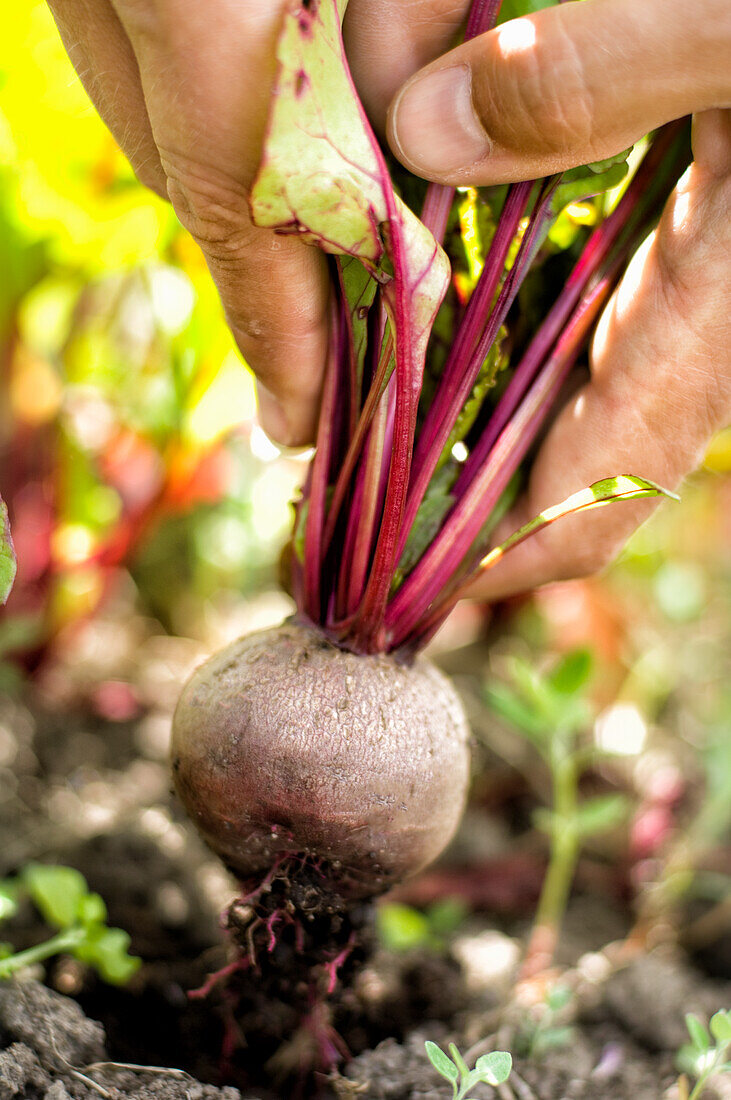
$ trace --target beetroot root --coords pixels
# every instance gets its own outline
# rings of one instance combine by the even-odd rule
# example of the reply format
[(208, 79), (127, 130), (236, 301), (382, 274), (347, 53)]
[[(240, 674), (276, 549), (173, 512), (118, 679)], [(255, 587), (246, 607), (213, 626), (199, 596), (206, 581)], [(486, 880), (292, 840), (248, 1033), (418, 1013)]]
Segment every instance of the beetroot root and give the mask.
[(469, 768), (468, 729), (459, 699), (449, 681), (428, 661), (420, 657), (407, 667), (386, 656), (357, 656), (333, 646), (318, 630), (293, 620), (277, 628), (243, 637), (209, 659), (193, 676), (183, 691), (173, 721), (172, 757), (175, 784), (181, 800), (206, 842), (238, 877), (249, 884), (263, 881), (281, 861), (300, 857), (321, 870), (344, 897), (358, 898), (376, 894), (435, 859), (452, 836), (463, 809)]

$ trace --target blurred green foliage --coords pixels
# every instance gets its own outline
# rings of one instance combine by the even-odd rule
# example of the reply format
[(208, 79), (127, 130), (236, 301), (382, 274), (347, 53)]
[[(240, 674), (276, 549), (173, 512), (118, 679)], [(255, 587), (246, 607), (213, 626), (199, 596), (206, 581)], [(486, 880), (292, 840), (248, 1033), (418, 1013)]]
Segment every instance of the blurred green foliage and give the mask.
[(181, 590), (205, 599), (224, 585), (243, 591), (262, 586), (290, 522), (287, 504), (300, 473), (293, 463), (274, 463), (275, 453), (254, 427), (255, 400), (251, 376), (239, 360), (201, 254), (166, 203), (142, 188), (92, 107), (65, 54), (46, 4), (37, 0), (6, 12), (0, 67), (0, 380), (0, 494), (8, 504), (21, 566), (6, 616), (36, 616), (35, 644), (53, 636), (67, 622), (93, 609), (114, 581), (113, 571), (132, 562), (145, 601), (169, 626), (183, 625), (174, 618)]

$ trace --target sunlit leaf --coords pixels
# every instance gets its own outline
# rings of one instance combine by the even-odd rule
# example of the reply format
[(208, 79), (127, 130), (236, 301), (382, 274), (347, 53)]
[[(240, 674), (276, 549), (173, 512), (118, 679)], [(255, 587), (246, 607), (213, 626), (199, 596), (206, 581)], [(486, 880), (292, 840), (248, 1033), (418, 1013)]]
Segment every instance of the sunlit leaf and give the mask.
[(573, 494), (560, 503), (545, 510), (511, 535), (507, 540), (487, 554), (481, 563), (481, 569), (486, 570), (492, 567), (509, 551), (529, 537), (557, 520), (569, 515), (596, 508), (615, 502), (641, 499), (659, 496), (664, 496), (678, 501), (678, 496), (653, 482), (635, 475), (619, 475), (614, 477), (603, 479)]
[(7, 507), (0, 497), (0, 604), (6, 603), (16, 575), (17, 564), (11, 535)]

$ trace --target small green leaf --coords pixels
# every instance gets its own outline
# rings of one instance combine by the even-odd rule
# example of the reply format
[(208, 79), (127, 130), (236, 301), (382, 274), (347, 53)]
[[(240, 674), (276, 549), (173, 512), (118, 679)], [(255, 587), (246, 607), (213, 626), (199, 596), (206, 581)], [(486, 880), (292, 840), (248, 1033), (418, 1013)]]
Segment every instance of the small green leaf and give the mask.
[(427, 1056), (434, 1067), (444, 1078), (453, 1083), (459, 1081), (459, 1070), (452, 1060), (443, 1052), (439, 1046), (430, 1041), (426, 1041), (425, 1048)]
[(469, 1069), (460, 1052), (455, 1043), (450, 1043), (448, 1047), (450, 1054), (458, 1068), (459, 1072), (462, 1077), (466, 1077), (469, 1073)]
[(7, 507), (0, 496), (0, 606), (5, 604), (12, 588), (17, 569), (17, 564), (10, 529)]
[(591, 651), (585, 648), (580, 648), (567, 653), (560, 661), (547, 678), (552, 688), (561, 694), (571, 695), (586, 685), (591, 676), (593, 660)]
[(586, 167), (596, 174), (602, 174), (610, 168), (617, 165), (625, 164), (633, 150), (634, 146), (630, 146), (614, 155), (599, 161), (589, 163)]
[(87, 883), (79, 871), (69, 867), (30, 863), (24, 867), (21, 873), (21, 879), (31, 898), (45, 919), (51, 924), (61, 928), (69, 927), (78, 920), (79, 907), (88, 890)]
[(558, 1012), (567, 1006), (571, 1001), (573, 997), (573, 993), (570, 987), (565, 985), (556, 985), (550, 989), (545, 999), (547, 1007), (554, 1013)]
[(720, 1010), (711, 1017), (710, 1024), (710, 1031), (718, 1043), (723, 1044), (731, 1042), (731, 1011), (725, 1010)]
[(107, 909), (103, 900), (99, 894), (95, 893), (89, 893), (80, 899), (77, 912), (77, 919), (85, 926), (93, 924), (105, 924), (107, 917)]
[(628, 165), (623, 162), (612, 165), (601, 171), (596, 171), (590, 165), (565, 173), (552, 198), (552, 209), (557, 214), (570, 204), (584, 201), (620, 185), (628, 173)]
[(483, 572), (495, 566), (505, 554), (529, 537), (563, 517), (599, 507), (615, 502), (647, 498), (662, 495), (678, 501), (678, 496), (649, 480), (630, 474), (626, 474), (600, 480), (574, 493), (558, 504), (550, 507), (522, 526), (500, 545), (492, 549), (481, 561), (479, 571)]
[(681, 1046), (678, 1051), (675, 1060), (676, 1066), (680, 1071), (693, 1076), (698, 1076), (702, 1069), (701, 1060), (705, 1058), (707, 1053), (700, 1051), (693, 1045), (689, 1043)]
[(77, 958), (92, 965), (104, 980), (111, 984), (122, 985), (128, 981), (141, 965), (141, 959), (128, 954), (130, 938), (126, 931), (116, 928), (108, 928), (101, 925), (90, 928), (86, 941), (73, 952)]
[(576, 828), (579, 835), (585, 837), (609, 830), (626, 818), (629, 808), (628, 800), (622, 794), (611, 794), (591, 799), (582, 804), (578, 809), (575, 816)]
[(378, 937), (386, 949), (395, 952), (407, 952), (427, 945), (432, 937), (428, 918), (421, 912), (409, 906), (397, 903), (387, 903), (380, 906), (377, 913), (376, 924)]
[(431, 932), (438, 937), (450, 935), (462, 925), (468, 914), (468, 907), (459, 897), (445, 897), (429, 906), (426, 915)]
[(16, 913), (18, 908), (17, 891), (16, 885), (13, 882), (7, 881), (0, 881), (0, 921), (10, 918)]
[(695, 1014), (687, 1013), (685, 1019), (687, 1029), (696, 1050), (703, 1052), (707, 1051), (710, 1047), (710, 1036), (707, 1029), (700, 1019)]
[(542, 745), (547, 741), (550, 730), (544, 718), (528, 706), (516, 693), (506, 686), (501, 684), (496, 684), (484, 691), (485, 702), (498, 715), (518, 728), (537, 744)]
[(504, 1083), (509, 1077), (512, 1070), (512, 1056), (506, 1051), (494, 1051), (477, 1059), (475, 1069), (480, 1075), (482, 1081), (493, 1086)]
[(532, 1044), (531, 1052), (536, 1055), (545, 1051), (565, 1048), (573, 1039), (575, 1035), (575, 1028), (569, 1025), (564, 1026), (550, 1027), (539, 1030)]

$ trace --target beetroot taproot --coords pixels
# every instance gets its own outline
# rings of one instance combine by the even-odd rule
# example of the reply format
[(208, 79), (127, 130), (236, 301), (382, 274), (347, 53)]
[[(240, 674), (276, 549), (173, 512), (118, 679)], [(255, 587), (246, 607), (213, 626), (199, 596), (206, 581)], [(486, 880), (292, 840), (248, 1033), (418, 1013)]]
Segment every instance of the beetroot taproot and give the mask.
[(451, 838), (462, 812), (468, 775), (468, 730), (461, 704), (450, 682), (428, 661), (420, 656), (408, 667), (385, 655), (361, 657), (337, 648), (313, 627), (292, 621), (238, 640), (210, 658), (192, 677), (183, 692), (174, 717), (172, 748), (174, 780), (179, 796), (205, 840), (235, 874), (245, 882), (264, 876), (281, 857), (300, 855), (334, 870), (343, 893), (356, 897), (376, 894), (435, 858)]

